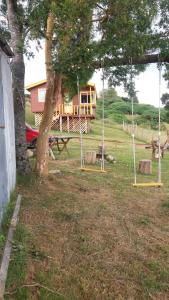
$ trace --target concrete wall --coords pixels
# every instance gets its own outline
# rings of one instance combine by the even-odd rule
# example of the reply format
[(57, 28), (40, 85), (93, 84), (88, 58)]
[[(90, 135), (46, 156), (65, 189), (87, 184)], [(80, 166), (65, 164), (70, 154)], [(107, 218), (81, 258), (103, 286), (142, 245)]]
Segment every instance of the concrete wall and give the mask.
[(12, 86), (10, 66), (9, 65), (8, 58), (0, 49), (0, 127), (4, 125), (4, 128), (0, 128), (0, 221), (1, 221), (4, 209), (9, 199), (11, 191), (13, 191), (15, 187), (16, 179), (16, 170), (15, 147), (15, 143), (14, 120), (13, 100), (12, 93)]

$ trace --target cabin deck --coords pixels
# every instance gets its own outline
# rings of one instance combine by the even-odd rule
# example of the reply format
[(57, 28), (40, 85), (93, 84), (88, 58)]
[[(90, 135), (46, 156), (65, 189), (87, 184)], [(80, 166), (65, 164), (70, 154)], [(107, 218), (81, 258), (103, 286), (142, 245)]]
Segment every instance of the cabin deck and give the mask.
[[(59, 115), (54, 113), (52, 125), (52, 129), (62, 132), (78, 132), (78, 134), (81, 130), (83, 133), (87, 133), (90, 132), (91, 129), (90, 122), (92, 119), (96, 119), (94, 115), (74, 115), (70, 114), (66, 113), (68, 114), (63, 114)], [(35, 113), (35, 126), (38, 127), (39, 127), (40, 124), (42, 119), (43, 113)]]

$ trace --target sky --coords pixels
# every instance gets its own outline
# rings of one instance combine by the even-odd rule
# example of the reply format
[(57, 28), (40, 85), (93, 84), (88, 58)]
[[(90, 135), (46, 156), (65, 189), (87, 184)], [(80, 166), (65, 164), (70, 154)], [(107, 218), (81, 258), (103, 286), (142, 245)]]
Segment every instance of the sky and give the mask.
[[(159, 73), (157, 69), (156, 64), (151, 64), (144, 73), (140, 74), (136, 80), (136, 89), (138, 98), (140, 103), (152, 104), (158, 107), (159, 103)], [(35, 57), (28, 60), (25, 56), (25, 63), (26, 69), (25, 80), (25, 84), (28, 85), (42, 80), (46, 78), (45, 68), (44, 49), (40, 49), (38, 53), (35, 49), (34, 51)], [(97, 94), (102, 90), (103, 86), (101, 79), (102, 71), (96, 71), (91, 80), (89, 80), (96, 84)], [(161, 85), (161, 94), (169, 92), (169, 89), (167, 89), (167, 83), (162, 78)], [(119, 96), (127, 96), (124, 91), (122, 86), (115, 88)], [(105, 87), (107, 87), (107, 82), (105, 82)]]

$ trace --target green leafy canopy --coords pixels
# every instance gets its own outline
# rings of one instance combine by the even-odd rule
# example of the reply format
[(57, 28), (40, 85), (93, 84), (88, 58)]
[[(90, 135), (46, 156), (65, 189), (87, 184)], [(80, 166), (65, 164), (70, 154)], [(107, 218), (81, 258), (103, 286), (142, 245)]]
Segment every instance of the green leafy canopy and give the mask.
[[(76, 86), (77, 75), (79, 76), (80, 84), (84, 84), (92, 75), (99, 61), (103, 63), (99, 65), (103, 66), (106, 59), (111, 59), (111, 65), (106, 64), (105, 70), (105, 74), (109, 80), (109, 85), (115, 86), (123, 83), (127, 91), (135, 90), (133, 85), (131, 88), (130, 79), (131, 66), (117, 64), (121, 59), (131, 61), (132, 64), (132, 57), (139, 57), (148, 53), (160, 52), (160, 58), (168, 53), (169, 47), (168, 39), (169, 5), (167, 0), (105, 0), (101, 1), (81, 0), (23, 0), (14, 0), (16, 7), (16, 13), (23, 29), (23, 39), (20, 44), (20, 48), (26, 53), (32, 55), (29, 43), (31, 39), (37, 41), (37, 47), (40, 47), (41, 40), (45, 38), (47, 18), (50, 11), (55, 19), (55, 23), (53, 41), (53, 69), (63, 75), (65, 85), (73, 90)], [(137, 76), (139, 72), (144, 71), (145, 66), (135, 65), (133, 68), (133, 77)], [(1, 8), (1, 13), (5, 14), (5, 0), (3, 0), (4, 4)], [(165, 77), (168, 81), (168, 66), (166, 69)], [(1, 31), (4, 30), (4, 26), (0, 25)]]

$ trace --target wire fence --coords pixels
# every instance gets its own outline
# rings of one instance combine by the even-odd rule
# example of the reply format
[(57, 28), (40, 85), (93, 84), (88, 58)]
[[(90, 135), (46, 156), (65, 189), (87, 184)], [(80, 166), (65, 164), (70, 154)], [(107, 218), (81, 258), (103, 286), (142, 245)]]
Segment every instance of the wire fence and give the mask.
[[(136, 124), (135, 123), (134, 130), (135, 138), (142, 141), (146, 142), (146, 143), (150, 144), (152, 140), (158, 140), (158, 131), (141, 127)], [(133, 129), (131, 124), (123, 123), (122, 127), (123, 131), (131, 135), (133, 133)], [(166, 141), (167, 135), (166, 131), (162, 131), (161, 134), (161, 143), (164, 143)]]

